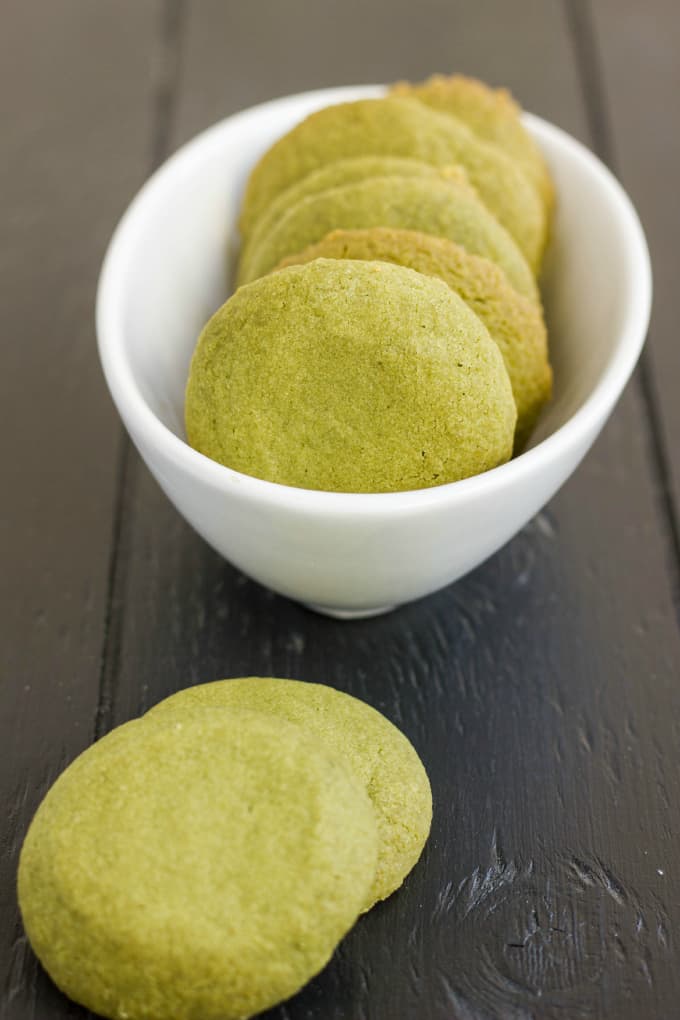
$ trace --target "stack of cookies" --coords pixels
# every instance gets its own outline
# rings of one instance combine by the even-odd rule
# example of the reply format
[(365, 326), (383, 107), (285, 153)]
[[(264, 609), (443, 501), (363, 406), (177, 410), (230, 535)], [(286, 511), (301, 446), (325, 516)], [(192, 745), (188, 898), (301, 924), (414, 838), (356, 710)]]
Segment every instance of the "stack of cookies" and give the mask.
[(181, 690), (140, 718), (115, 729), (72, 763), (49, 790), (31, 825), (22, 850), (19, 871), (19, 899), (25, 927), (34, 950), (57, 985), (79, 1003), (113, 1020), (230, 1020), (249, 1017), (292, 995), (323, 967), (358, 916), (399, 887), (419, 857), (430, 829), (432, 805), (428, 778), (408, 739), (379, 713), (357, 699), (323, 685), (251, 676)]
[(274, 144), (255, 167), (246, 187), (240, 223), (242, 242), (235, 295), (211, 318), (198, 342), (187, 387), (186, 422), (188, 441), (200, 452), (238, 471), (292, 486), (333, 491), (378, 492), (416, 489), (452, 482), (495, 467), (523, 449), (550, 394), (552, 378), (537, 279), (550, 228), (555, 195), (547, 167), (509, 94), (468, 78), (457, 76), (394, 86), (385, 97), (335, 105), (312, 114)]

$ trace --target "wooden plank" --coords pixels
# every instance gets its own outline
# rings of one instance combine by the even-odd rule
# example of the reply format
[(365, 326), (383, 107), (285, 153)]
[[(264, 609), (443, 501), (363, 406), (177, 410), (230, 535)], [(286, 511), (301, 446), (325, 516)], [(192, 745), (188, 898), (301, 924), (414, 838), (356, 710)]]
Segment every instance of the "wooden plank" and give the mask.
[(149, 168), (151, 55), (157, 20), (156, 6), (121, 0), (92, 4), (84, 0), (14, 0), (3, 5), (0, 39), (0, 187), (3, 227), (0, 257), (0, 328), (3, 339), (0, 405), (4, 417), (0, 437), (3, 478), (0, 590), (3, 623), (2, 660), (0, 807), (2, 850), (0, 857), (0, 1017), (15, 1020), (77, 1015), (38, 970), (19, 924), (15, 898), (16, 853), (40, 796), (62, 767), (91, 742), (98, 695), (101, 650), (104, 632), (120, 426), (104, 386), (95, 349), (93, 302), (99, 264), (114, 223)]
[[(406, 0), (366, 3), (361, 0), (343, 0), (342, 4), (289, 0), (284, 4), (225, 4), (220, 0), (202, 0), (190, 3), (183, 65), (185, 86), (180, 93), (176, 139), (180, 142), (227, 114), (277, 96), (328, 86), (423, 78), (436, 71), (459, 70), (511, 88), (522, 102), (536, 114), (550, 116), (559, 113), (561, 126), (585, 139), (586, 127), (582, 105), (561, 102), (564, 92), (577, 95), (577, 68), (565, 51), (562, 9), (558, 0), (525, 0), (507, 5), (495, 0), (477, 0), (471, 12), (468, 5), (429, 0), (417, 5)], [(546, 60), (540, 50), (545, 43), (562, 51), (556, 59)]]
[[(680, 232), (680, 204), (677, 198), (677, 183), (680, 176), (680, 136), (678, 130), (678, 97), (680, 93), (680, 62), (677, 55), (680, 36), (680, 5), (674, 0), (655, 0), (642, 6), (631, 0), (595, 0), (592, 6), (593, 46), (585, 55), (591, 66), (592, 91), (601, 93), (601, 105), (606, 104), (609, 117), (599, 138), (638, 208), (649, 239), (653, 264), (655, 299), (648, 343), (642, 367), (648, 411), (654, 423), (655, 455), (662, 469), (658, 497), (670, 520), (669, 543), (673, 554), (680, 563), (680, 462), (676, 450), (680, 427), (680, 405), (676, 397), (680, 383), (676, 321), (678, 248), (677, 239)], [(675, 589), (676, 603), (680, 612), (680, 586)]]
[[(209, 550), (180, 520), (135, 459), (128, 481), (114, 605), (107, 725), (116, 725), (187, 683), (252, 672), (326, 681), (367, 699), (405, 729), (423, 755), (434, 785), (434, 831), (423, 860), (400, 893), (362, 919), (321, 976), (271, 1018), (406, 1020), (530, 1020), (627, 1020), (674, 1015), (680, 990), (672, 930), (680, 923), (680, 878), (673, 865), (678, 814), (680, 692), (676, 682), (680, 643), (672, 598), (675, 575), (667, 557), (666, 522), (658, 503), (651, 433), (639, 387), (633, 384), (586, 463), (545, 511), (503, 551), (469, 577), (437, 596), (378, 620), (347, 624), (322, 619), (246, 580)], [(423, 75), (436, 68), (460, 68), (512, 86), (526, 105), (588, 140), (588, 121), (563, 8), (556, 3), (387, 4), (273, 5), (229, 5), (203, 0), (189, 6), (176, 141), (236, 108), (284, 92), (333, 83)]]

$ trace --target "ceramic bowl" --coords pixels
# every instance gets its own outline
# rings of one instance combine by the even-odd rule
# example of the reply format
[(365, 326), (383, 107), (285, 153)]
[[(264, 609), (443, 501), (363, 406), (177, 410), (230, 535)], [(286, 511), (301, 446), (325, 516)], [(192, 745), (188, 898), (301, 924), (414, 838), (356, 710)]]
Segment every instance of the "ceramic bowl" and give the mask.
[(97, 303), (97, 328), (101, 360), (112, 397), (137, 449), (171, 502), (205, 540), (244, 573), (282, 594), (338, 617), (372, 615), (433, 592), (466, 574), (501, 547), (545, 505), (576, 468), (611, 413), (637, 361), (647, 330), (651, 296), (651, 275), (646, 241), (632, 204), (613, 176), (591, 152), (560, 129), (528, 113), (524, 122), (546, 156), (556, 183), (558, 203), (552, 242), (546, 260), (543, 283), (556, 389), (527, 451), (509, 463), (473, 478), (424, 490), (384, 494), (342, 494), (296, 489), (246, 476), (213, 462), (186, 445), (183, 426), (183, 397), (191, 355), (203, 324), (227, 297), (228, 267), (238, 243), (236, 224), (242, 191), (251, 166), (273, 141), (310, 112), (329, 104), (383, 93), (378, 86), (323, 90), (279, 99), (232, 116), (198, 136), (165, 163), (136, 196), (113, 236), (101, 273)]

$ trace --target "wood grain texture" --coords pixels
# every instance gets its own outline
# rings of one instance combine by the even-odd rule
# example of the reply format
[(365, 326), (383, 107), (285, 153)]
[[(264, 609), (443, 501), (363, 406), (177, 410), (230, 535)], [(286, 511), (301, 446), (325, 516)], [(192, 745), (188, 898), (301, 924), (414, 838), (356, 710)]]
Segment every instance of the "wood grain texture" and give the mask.
[[(175, 138), (178, 143), (227, 114), (273, 97), (326, 86), (392, 81), (403, 77), (417, 80), (436, 71), (446, 72), (455, 69), (512, 89), (522, 103), (536, 113), (548, 116), (560, 109), (562, 127), (582, 138), (586, 138), (586, 122), (582, 106), (560, 101), (564, 93), (578, 93), (578, 70), (564, 36), (567, 30), (559, 0), (515, 0), (511, 5), (495, 0), (478, 0), (473, 4), (443, 0), (425, 0), (421, 5), (404, 0), (343, 0), (342, 5), (330, 1), (288, 0), (284, 3), (256, 0), (249, 4), (225, 4), (220, 0), (189, 2)], [(556, 59), (544, 59), (546, 51)]]
[(70, 1008), (37, 968), (19, 923), (14, 892), (17, 855), (29, 819), (47, 787), (67, 762), (92, 741), (108, 595), (107, 588), (121, 430), (99, 370), (94, 333), (94, 294), (99, 265), (115, 221), (149, 169), (152, 70), (150, 58), (157, 17), (156, 7), (124, 0), (93, 5), (84, 0), (44, 4), (28, 0), (3, 3), (0, 37), (0, 199), (3, 225), (0, 246), (0, 328), (3, 340), (0, 382), (2, 484), (0, 599), (2, 610), (2, 694), (0, 698), (0, 1016), (9, 1020), (72, 1015)]
[[(633, 386), (585, 466), (544, 514), (493, 561), (449, 591), (385, 619), (348, 625), (323, 620), (261, 589), (218, 560), (178, 519), (143, 470), (136, 470), (129, 494), (117, 596), (119, 641), (110, 723), (119, 723), (185, 683), (251, 672), (325, 680), (367, 699), (405, 729), (418, 746), (432, 776), (436, 807), (432, 839), (423, 861), (402, 892), (362, 920), (322, 976), (272, 1017), (515, 1018), (664, 1016), (677, 997), (671, 941), (678, 903), (673, 867), (671, 793), (679, 778), (676, 752), (678, 696), (672, 682), (680, 650), (671, 597), (674, 572), (666, 557), (663, 517), (655, 500), (651, 437), (640, 392)], [(501, 72), (526, 102), (589, 141), (589, 113), (583, 103), (568, 23), (556, 5), (526, 5), (512, 17), (482, 7), (475, 17), (467, 11), (461, 38), (455, 36), (460, 14), (427, 4), (418, 30), (410, 7), (395, 5), (395, 33), (412, 33), (408, 75), (424, 74), (433, 67), (460, 66), (494, 80)], [(271, 95), (344, 80), (342, 40), (359, 14), (349, 6), (324, 44), (319, 22), (306, 29), (322, 46), (312, 62), (275, 56), (286, 25), (238, 21), (217, 5), (200, 3), (189, 8), (176, 139), (180, 140), (232, 109)], [(352, 55), (355, 80), (398, 77), (400, 55), (378, 44), (385, 20), (374, 13)], [(260, 75), (247, 75), (238, 55), (219, 63), (229, 33), (248, 39), (255, 33)], [(539, 38), (551, 54), (550, 69), (529, 59)], [(533, 36), (523, 29), (533, 17)]]
[[(404, 729), (422, 755), (432, 780), (435, 804), (433, 833), (422, 860), (401, 891), (364, 917), (340, 947), (329, 967), (297, 997), (266, 1016), (276, 1020), (665, 1020), (676, 1015), (680, 991), (677, 933), (680, 916), (680, 877), (674, 840), (680, 824), (680, 689), (677, 683), (680, 642), (672, 595), (677, 584), (654, 436), (638, 382), (632, 384), (591, 455), (550, 506), (490, 562), (437, 596), (379, 619), (345, 625), (316, 616), (245, 579), (203, 544), (174, 512), (133, 454), (123, 479), (98, 718), (100, 733), (138, 713), (175, 689), (217, 677), (258, 673), (325, 681), (366, 699)], [(404, 3), (232, 4), (195, 0), (174, 30), (183, 33), (174, 145), (233, 109), (285, 92), (328, 84), (418, 76), (453, 66), (511, 86), (526, 105), (593, 143), (598, 120), (584, 102), (583, 66), (566, 8), (556, 2)], [(0, 1004), (2, 1020), (79, 1018), (85, 1016), (21, 962)], [(7, 723), (30, 748), (35, 726), (38, 742), (22, 766), (32, 791), (55, 773), (51, 745), (63, 738), (64, 719), (34, 704), (28, 712), (7, 708)], [(165, 92), (149, 135), (157, 153), (163, 148), (174, 109)], [(73, 722), (92, 727), (94, 708), (89, 696), (73, 707)], [(63, 612), (70, 625), (82, 616), (85, 603), (75, 594)], [(83, 570), (87, 556), (73, 539), (66, 549)], [(81, 674), (82, 685), (98, 684), (99, 661)], [(3, 874), (0, 895), (11, 896), (11, 865)], [(12, 823), (15, 841), (27, 816), (23, 806)], [(26, 654), (27, 636), (13, 638), (14, 655)], [(83, 225), (73, 247), (79, 251), (88, 243)], [(67, 760), (81, 745), (72, 739), (62, 755)], [(654, 202), (654, 180), (640, 181)], [(45, 669), (39, 651), (30, 668)], [(100, 552), (95, 530), (85, 537)], [(53, 636), (45, 648), (59, 654)], [(1, 912), (0, 938), (8, 928)]]
[[(647, 407), (655, 431), (656, 455), (660, 465), (659, 500), (671, 522), (669, 538), (672, 553), (680, 562), (680, 461), (676, 446), (680, 433), (680, 404), (676, 398), (680, 381), (676, 318), (680, 203), (677, 196), (677, 183), (680, 176), (680, 141), (678, 105), (680, 94), (680, 61), (678, 51), (680, 36), (680, 5), (674, 0), (655, 0), (649, 5), (641, 5), (632, 0), (592, 0), (592, 8), (585, 8), (593, 38), (589, 57), (594, 90), (600, 90), (600, 106), (607, 111), (600, 133), (608, 157), (635, 202), (649, 239), (653, 266), (655, 299), (648, 343), (641, 366)], [(680, 587), (675, 588), (675, 600), (680, 615)]]

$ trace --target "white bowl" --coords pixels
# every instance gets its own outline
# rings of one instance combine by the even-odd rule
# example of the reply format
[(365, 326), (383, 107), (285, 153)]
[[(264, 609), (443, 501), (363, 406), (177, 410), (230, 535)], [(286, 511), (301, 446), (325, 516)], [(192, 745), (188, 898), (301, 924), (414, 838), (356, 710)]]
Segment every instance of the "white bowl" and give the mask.
[(651, 297), (651, 273), (644, 235), (632, 204), (613, 176), (585, 147), (559, 129), (529, 114), (524, 121), (546, 156), (555, 179), (559, 201), (553, 241), (545, 263), (544, 288), (556, 389), (529, 449), (514, 460), (482, 475), (427, 490), (382, 494), (341, 494), (295, 489), (246, 476), (211, 461), (185, 444), (183, 425), (184, 389), (192, 351), (203, 324), (226, 298), (227, 264), (237, 242), (235, 225), (244, 182), (253, 163), (272, 142), (310, 112), (325, 105), (383, 93), (373, 86), (323, 90), (280, 99), (235, 115), (204, 132), (173, 156), (145, 185), (124, 216), (113, 237), (101, 273), (97, 303), (97, 327), (102, 364), (115, 404), (140, 454), (172, 503), (206, 541), (245, 573), (278, 592), (339, 617), (371, 615), (438, 590), (471, 570), (502, 546), (539, 511), (576, 468), (610, 414), (637, 361), (647, 329)]

